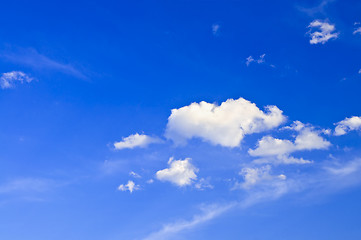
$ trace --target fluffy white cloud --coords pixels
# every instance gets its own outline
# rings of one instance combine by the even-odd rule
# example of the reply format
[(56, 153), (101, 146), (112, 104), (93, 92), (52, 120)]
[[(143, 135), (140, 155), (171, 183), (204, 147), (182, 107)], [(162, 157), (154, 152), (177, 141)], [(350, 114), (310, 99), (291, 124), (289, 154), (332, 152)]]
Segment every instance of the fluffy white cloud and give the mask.
[(263, 157), (265, 158), (256, 160), (256, 162), (261, 163), (272, 161), (275, 163), (292, 164), (299, 164), (310, 163), (310, 161), (302, 159), (303, 158), (297, 159), (288, 155), (294, 152), (303, 150), (326, 149), (332, 144), (321, 137), (319, 132), (313, 129), (312, 127), (305, 125), (297, 120), (291, 127), (286, 127), (286, 128), (299, 132), (294, 141), (283, 139), (279, 139), (269, 136), (264, 137), (258, 141), (256, 150), (251, 149), (248, 151), (251, 156), (259, 157)]
[(174, 158), (170, 158), (168, 162), (169, 166), (170, 167), (162, 170), (159, 170), (156, 174), (156, 178), (161, 181), (168, 181), (178, 186), (184, 186), (192, 184), (192, 181), (197, 179), (197, 175), (196, 174), (199, 170), (194, 166), (190, 163), (191, 158), (187, 158), (183, 160), (174, 160)]
[(246, 60), (246, 65), (249, 66), (250, 64), (250, 63), (254, 62), (260, 64), (265, 62), (265, 55), (267, 54), (263, 54), (257, 59), (255, 59), (251, 56), (247, 57)]
[(34, 80), (33, 79), (24, 73), (19, 71), (13, 71), (11, 72), (3, 73), (0, 78), (0, 85), (2, 89), (11, 88), (15, 87), (15, 83), (18, 82), (22, 83), (26, 82), (29, 83)]
[(141, 134), (135, 133), (137, 134), (134, 134), (124, 138), (122, 138), (122, 141), (116, 142), (114, 144), (115, 149), (122, 150), (120, 149), (125, 149), (127, 148), (132, 149), (136, 147), (145, 147), (149, 145), (149, 144), (156, 143), (160, 142), (161, 141), (157, 138), (154, 138), (147, 135)]
[(355, 116), (354, 116), (350, 118), (345, 118), (345, 119), (337, 123), (336, 124), (334, 135), (338, 136), (343, 135), (350, 131), (355, 130), (361, 130), (361, 117)]
[(135, 184), (132, 180), (130, 180), (126, 183), (128, 184), (121, 184), (118, 188), (118, 190), (123, 191), (129, 191), (131, 193), (136, 190), (139, 190), (140, 188), (140, 186)]
[[(311, 36), (310, 43), (311, 44), (316, 44), (320, 43), (324, 44), (325, 43), (329, 40), (333, 38), (338, 38), (339, 33), (335, 31), (335, 25), (330, 24), (325, 21), (319, 20), (315, 20), (311, 22), (309, 26), (310, 30), (309, 35)], [(316, 29), (318, 30), (313, 30)]]
[(260, 132), (274, 128), (278, 126), (285, 121), (285, 117), (280, 109), (275, 106), (266, 106), (266, 112), (261, 111), (255, 104), (242, 98), (236, 100), (228, 99), (219, 106), (215, 104), (209, 103), (203, 101), (199, 103), (193, 103), (187, 106), (177, 109), (173, 109), (168, 121), (165, 137), (172, 140), (177, 144), (185, 143), (187, 139), (197, 137), (216, 145), (218, 144), (222, 146), (231, 147), (238, 147), (245, 135)]

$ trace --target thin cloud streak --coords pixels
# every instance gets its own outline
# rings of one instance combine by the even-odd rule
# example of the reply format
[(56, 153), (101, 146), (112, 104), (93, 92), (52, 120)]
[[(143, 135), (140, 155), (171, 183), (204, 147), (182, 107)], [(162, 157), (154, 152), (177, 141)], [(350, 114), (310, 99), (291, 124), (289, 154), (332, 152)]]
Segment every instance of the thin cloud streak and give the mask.
[(41, 54), (33, 48), (29, 48), (27, 49), (21, 49), (15, 52), (8, 52), (6, 51), (0, 54), (0, 57), (7, 61), (17, 64), (23, 65), (38, 70), (50, 70), (59, 72), (76, 77), (82, 79), (87, 79), (86, 75), (79, 70), (72, 66), (73, 65), (61, 63)]

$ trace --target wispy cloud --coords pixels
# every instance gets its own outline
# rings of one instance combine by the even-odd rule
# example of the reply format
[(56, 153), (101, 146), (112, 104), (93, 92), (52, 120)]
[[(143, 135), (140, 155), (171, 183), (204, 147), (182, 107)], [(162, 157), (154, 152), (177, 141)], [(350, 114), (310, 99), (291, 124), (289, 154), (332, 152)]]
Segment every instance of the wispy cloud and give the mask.
[(11, 72), (3, 73), (0, 78), (0, 85), (2, 89), (10, 88), (14, 88), (16, 83), (21, 83), (21, 84), (25, 82), (28, 83), (29, 83), (34, 80), (33, 79), (23, 72), (19, 71), (13, 71)]
[(214, 36), (218, 36), (219, 35), (220, 27), (221, 27), (220, 24), (213, 24), (212, 27), (212, 33)]
[(318, 43), (324, 44), (331, 39), (337, 39), (339, 35), (339, 33), (334, 31), (336, 31), (335, 25), (329, 23), (325, 21), (319, 20), (314, 20), (309, 24), (308, 28), (310, 28), (309, 34), (311, 38), (310, 40), (310, 44), (320, 44)]
[(60, 61), (57, 61), (39, 53), (39, 52), (32, 48), (26, 49), (20, 49), (16, 51), (5, 51), (0, 54), (0, 57), (5, 60), (17, 64), (22, 65), (38, 70), (49, 70), (54, 71), (61, 72), (65, 74), (71, 75), (78, 78), (85, 79), (87, 78), (85, 74), (70, 64), (61, 63)]
[(46, 179), (32, 178), (19, 178), (3, 183), (0, 187), (0, 194), (9, 194), (20, 193), (39, 192), (43, 192), (51, 189), (54, 182)]
[(152, 233), (142, 240), (159, 240), (172, 239), (172, 236), (180, 232), (194, 228), (200, 225), (210, 221), (237, 205), (234, 203), (230, 203), (226, 205), (210, 205), (202, 207), (202, 213), (195, 215), (189, 220), (182, 220), (172, 223), (164, 225), (160, 230)]
[(255, 62), (254, 63), (260, 64), (265, 62), (265, 58), (266, 54), (262, 54), (258, 59), (253, 58), (253, 56), (250, 56), (246, 58), (246, 64), (248, 67), (251, 63)]
[(359, 27), (356, 27), (353, 32), (354, 36), (356, 34), (361, 34), (361, 27), (358, 25), (360, 25), (360, 22), (355, 22), (354, 25), (357, 26)]
[(304, 12), (309, 15), (312, 16), (318, 13), (322, 13), (325, 14), (325, 9), (328, 5), (328, 4), (337, 1), (335, 0), (322, 0), (317, 6), (308, 8), (299, 6), (296, 7), (301, 11)]

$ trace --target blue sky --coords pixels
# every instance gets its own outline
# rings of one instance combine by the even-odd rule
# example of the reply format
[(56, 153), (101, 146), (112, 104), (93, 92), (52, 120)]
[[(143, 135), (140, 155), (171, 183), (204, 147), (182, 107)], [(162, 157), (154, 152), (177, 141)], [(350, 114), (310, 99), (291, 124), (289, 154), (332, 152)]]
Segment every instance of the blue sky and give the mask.
[(15, 240), (63, 239), (112, 240), (252, 239), (257, 240), (290, 239), (361, 239), (361, 94), (361, 1), (304, 1), (104, 1), (10, 1), (2, 3), (0, 37), (0, 163), (0, 238)]

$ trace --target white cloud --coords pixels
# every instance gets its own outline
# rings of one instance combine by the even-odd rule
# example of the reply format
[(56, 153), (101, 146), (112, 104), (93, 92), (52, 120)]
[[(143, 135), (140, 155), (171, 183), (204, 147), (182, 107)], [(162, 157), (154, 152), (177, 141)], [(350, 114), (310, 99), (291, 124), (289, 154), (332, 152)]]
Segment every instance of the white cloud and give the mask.
[(156, 138), (151, 137), (147, 135), (141, 134), (135, 133), (137, 134), (134, 134), (124, 138), (122, 138), (122, 141), (116, 142), (114, 144), (115, 149), (119, 150), (128, 148), (131, 149), (135, 148), (136, 147), (147, 147), (149, 144), (156, 143), (160, 142), (160, 140)]
[(185, 143), (187, 139), (200, 138), (213, 144), (228, 147), (238, 147), (245, 135), (265, 131), (277, 127), (285, 121), (285, 117), (280, 109), (275, 106), (266, 106), (266, 112), (261, 111), (255, 104), (242, 98), (236, 100), (228, 99), (219, 106), (215, 104), (209, 103), (203, 101), (199, 103), (193, 103), (187, 106), (177, 109), (173, 109), (168, 121), (165, 137), (172, 140), (177, 144)]
[(136, 190), (139, 190), (140, 188), (140, 186), (135, 184), (132, 180), (130, 180), (126, 183), (128, 184), (121, 184), (118, 188), (118, 190), (123, 191), (129, 191), (131, 193)]
[(361, 69), (359, 69), (358, 73), (361, 74)]
[(361, 159), (355, 159), (357, 160), (350, 161), (346, 163), (343, 165), (335, 167), (326, 167), (325, 169), (331, 173), (331, 174), (339, 176), (344, 176), (352, 174), (361, 171)]
[(6, 60), (17, 64), (21, 64), (32, 68), (38, 70), (51, 70), (64, 73), (78, 78), (85, 79), (87, 78), (85, 74), (71, 65), (62, 63), (48, 57), (39, 53), (39, 52), (32, 48), (26, 49), (18, 49), (13, 52), (4, 52), (0, 54), (0, 57)]
[(161, 170), (159, 170), (156, 174), (156, 178), (161, 181), (168, 181), (178, 186), (184, 186), (192, 184), (192, 181), (197, 179), (197, 175), (196, 174), (199, 170), (194, 166), (190, 163), (191, 158), (187, 158), (183, 160), (174, 160), (174, 158), (170, 158), (168, 162), (169, 166), (171, 167)]
[(220, 26), (219, 24), (213, 24), (212, 27), (212, 31), (213, 35), (217, 36), (219, 34)]
[(260, 64), (265, 62), (265, 55), (267, 54), (263, 54), (257, 59), (255, 59), (251, 56), (247, 57), (246, 60), (246, 65), (249, 66), (250, 64), (250, 63), (254, 62)]
[[(310, 43), (311, 44), (316, 44), (321, 43), (323, 44), (333, 38), (338, 38), (339, 33), (335, 31), (335, 25), (333, 25), (325, 21), (319, 20), (313, 20), (308, 27), (310, 30), (309, 35), (311, 36)], [(316, 30), (313, 29), (318, 29)]]
[(220, 206), (218, 205), (210, 205), (202, 208), (202, 213), (198, 215), (194, 215), (191, 220), (183, 220), (173, 223), (164, 225), (163, 228), (156, 232), (152, 233), (142, 240), (159, 240), (174, 239), (174, 235), (186, 230), (194, 228), (219, 216), (232, 208), (237, 205), (234, 203), (228, 203), (230, 204)]
[(336, 124), (334, 135), (338, 136), (343, 135), (350, 131), (357, 130), (361, 130), (361, 117), (355, 116), (354, 116), (350, 118), (345, 118), (345, 119), (337, 123)]
[(280, 175), (275, 176), (270, 174), (271, 169), (271, 165), (265, 165), (265, 166), (258, 168), (243, 168), (240, 173), (244, 178), (244, 182), (240, 183), (242, 184), (237, 184), (237, 187), (248, 189), (258, 184), (266, 181), (267, 182), (275, 180), (286, 180), (286, 176), (282, 174)]
[(22, 83), (27, 82), (25, 83), (29, 83), (34, 80), (33, 79), (24, 73), (20, 71), (13, 71), (11, 72), (3, 73), (0, 78), (0, 85), (2, 89), (11, 88), (15, 87), (15, 84), (18, 82), (22, 84)]
[(289, 155), (294, 152), (303, 150), (326, 149), (332, 144), (321, 137), (319, 132), (313, 129), (313, 127), (304, 125), (304, 124), (296, 120), (291, 127), (285, 127), (285, 129), (289, 129), (299, 132), (294, 141), (283, 139), (279, 139), (269, 136), (264, 137), (258, 141), (256, 149), (249, 149), (248, 153), (252, 156), (257, 157), (264, 157), (263, 159), (259, 159), (254, 162), (258, 163), (262, 163), (269, 162), (288, 164), (300, 164), (311, 163), (311, 162), (302, 158), (298, 159), (290, 156)]
[(128, 173), (130, 174), (129, 175), (135, 178), (141, 178), (141, 176), (133, 171), (132, 171)]
[(210, 184), (210, 182), (209, 178), (206, 179), (202, 178), (200, 179), (199, 180), (199, 181), (194, 184), (194, 187), (199, 190), (212, 189), (214, 188), (214, 186)]
[[(361, 34), (361, 27), (357, 27), (357, 29), (356, 27), (353, 33), (354, 35), (358, 33)], [(360, 25), (360, 22), (355, 22), (354, 25)]]

